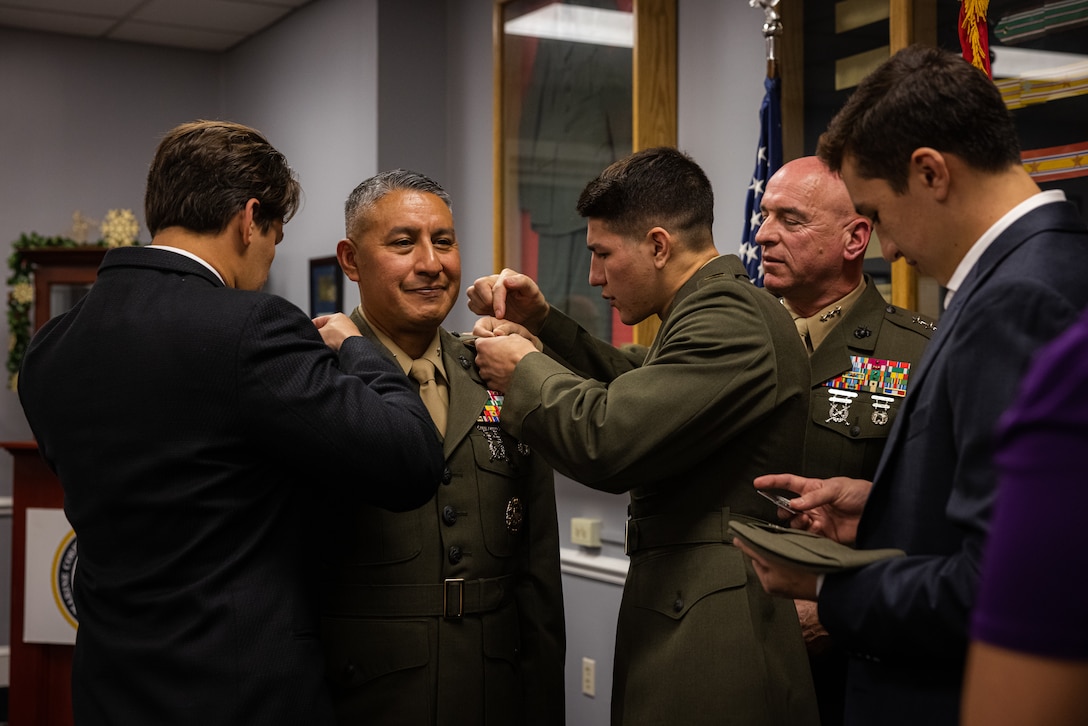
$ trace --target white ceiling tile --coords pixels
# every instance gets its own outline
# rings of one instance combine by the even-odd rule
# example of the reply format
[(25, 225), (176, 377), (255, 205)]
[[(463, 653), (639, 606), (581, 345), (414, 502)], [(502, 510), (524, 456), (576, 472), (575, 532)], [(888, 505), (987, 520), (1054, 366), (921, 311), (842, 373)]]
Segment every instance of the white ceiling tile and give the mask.
[(286, 15), (315, 0), (0, 0), (0, 26), (64, 34), (107, 38), (148, 44), (208, 50), (225, 50), (270, 26)]
[(285, 8), (245, 3), (229, 2), (225, 0), (189, 0), (184, 3), (168, 0), (151, 0), (139, 9), (132, 19), (152, 23), (172, 24), (181, 26), (224, 30), (236, 32), (250, 33), (268, 26), (289, 11)]
[(54, 11), (84, 15), (97, 15), (113, 17), (121, 17), (126, 15), (143, 3), (145, 0), (0, 0), (0, 9), (9, 8), (25, 8), (46, 11)]
[(0, 26), (5, 26), (23, 29), (74, 35), (96, 37), (100, 36), (116, 23), (115, 19), (72, 14), (60, 14), (13, 8), (0, 6)]
[(224, 51), (247, 37), (245, 33), (162, 25), (130, 21), (121, 24), (107, 36), (111, 39), (174, 47), (211, 51)]

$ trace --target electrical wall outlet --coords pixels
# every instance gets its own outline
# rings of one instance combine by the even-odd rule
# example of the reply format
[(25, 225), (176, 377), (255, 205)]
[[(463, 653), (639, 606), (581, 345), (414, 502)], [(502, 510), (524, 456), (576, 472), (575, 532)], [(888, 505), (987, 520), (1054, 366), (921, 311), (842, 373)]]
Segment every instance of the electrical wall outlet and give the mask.
[(595, 697), (595, 660), (587, 657), (583, 657), (582, 662), (582, 693), (587, 696), (591, 697)]
[(571, 540), (573, 544), (597, 548), (601, 547), (601, 520), (597, 518), (591, 518), (575, 517), (571, 519)]

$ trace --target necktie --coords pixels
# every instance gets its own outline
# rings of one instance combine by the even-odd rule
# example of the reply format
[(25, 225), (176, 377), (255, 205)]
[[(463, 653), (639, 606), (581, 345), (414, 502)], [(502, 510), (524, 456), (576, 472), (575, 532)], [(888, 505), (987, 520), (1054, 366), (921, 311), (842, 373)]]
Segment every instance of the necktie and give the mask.
[(808, 353), (811, 354), (814, 350), (809, 333), (807, 320), (804, 318), (798, 318), (794, 321), (798, 332), (803, 342)]
[(419, 382), (419, 390), (420, 396), (432, 419), (440, 435), (444, 436), (445, 432), (447, 415), (447, 405), (435, 380), (435, 366), (431, 361), (424, 359), (414, 359), (409, 374), (414, 379)]

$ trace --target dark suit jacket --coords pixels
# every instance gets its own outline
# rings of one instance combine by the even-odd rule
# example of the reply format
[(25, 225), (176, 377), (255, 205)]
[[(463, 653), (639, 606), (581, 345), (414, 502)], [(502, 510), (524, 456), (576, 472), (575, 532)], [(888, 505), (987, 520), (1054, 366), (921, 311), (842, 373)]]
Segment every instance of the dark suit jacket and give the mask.
[[(800, 465), (808, 404), (809, 372), (807, 356), (786, 309), (769, 293), (751, 284), (739, 259), (730, 255), (714, 259), (695, 273), (678, 291), (652, 346), (617, 349), (595, 338), (553, 309), (539, 334), (551, 356), (529, 354), (517, 364), (504, 409), (503, 427), (544, 454), (557, 470), (596, 489), (630, 493), (629, 539), (631, 562), (619, 612), (612, 700), (612, 724), (657, 724), (765, 726), (817, 723), (815, 700), (796, 611), (791, 601), (768, 596), (732, 540), (727, 521), (734, 517), (776, 518), (773, 506), (757, 495), (751, 484), (756, 475)], [(580, 376), (558, 362), (568, 362)]]
[[(441, 330), (442, 357), (449, 384), (449, 417), (443, 444), (447, 464), (441, 485), (432, 499), (418, 509), (394, 514), (365, 504), (345, 514), (349, 524), (339, 528), (338, 566), (329, 569), (321, 635), (339, 724), (438, 726), (562, 725), (564, 718), (564, 626), (557, 518), (552, 470), (541, 456), (499, 429), (498, 421), (484, 422), (485, 407), (494, 404), (474, 364), (474, 351), (456, 336)], [(467, 611), (460, 617), (442, 616), (443, 595), (457, 599), (463, 586)], [(373, 335), (364, 318), (352, 314), (363, 335)], [(465, 580), (447, 592), (445, 582), (457, 578)], [(503, 411), (491, 409), (500, 420)]]
[(828, 575), (819, 598), (819, 615), (834, 640), (855, 655), (850, 665), (846, 706), (846, 724), (958, 724), (960, 685), (967, 641), (968, 616), (977, 590), (980, 552), (988, 529), (996, 481), (992, 463), (992, 431), (1002, 411), (1009, 405), (1033, 352), (1072, 323), (1088, 302), (1088, 231), (1071, 204), (1054, 202), (1033, 210), (1007, 228), (977, 262), (940, 321), (890, 435), (859, 528), (857, 544), (865, 548), (897, 547), (909, 556), (873, 564), (853, 574)]
[[(303, 569), (317, 495), (330, 494), (398, 509), (417, 507), (434, 493), (441, 470), (441, 456), (428, 415), (406, 377), (362, 337), (346, 340), (338, 357), (327, 348), (303, 311), (279, 297), (225, 287), (205, 266), (171, 251), (124, 247), (107, 253), (91, 291), (69, 312), (44, 325), (30, 344), (20, 375), (19, 396), (43, 455), (59, 476), (65, 495), (65, 512), (78, 537), (79, 560), (74, 593), (80, 621), (73, 664), (73, 698), (76, 724), (324, 724), (333, 722), (317, 639), (316, 603)], [(400, 472), (411, 472), (397, 489), (386, 483)]]

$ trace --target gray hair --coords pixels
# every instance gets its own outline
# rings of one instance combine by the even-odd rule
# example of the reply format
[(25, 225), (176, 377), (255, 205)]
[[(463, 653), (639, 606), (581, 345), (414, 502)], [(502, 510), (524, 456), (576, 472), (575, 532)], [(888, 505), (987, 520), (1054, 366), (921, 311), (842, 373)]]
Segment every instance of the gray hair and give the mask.
[(452, 212), (452, 204), (449, 194), (436, 182), (421, 173), (399, 168), (380, 173), (360, 183), (350, 194), (345, 204), (345, 222), (346, 234), (350, 238), (364, 215), (382, 198), (392, 192), (402, 190), (423, 192), (433, 194), (441, 199)]

